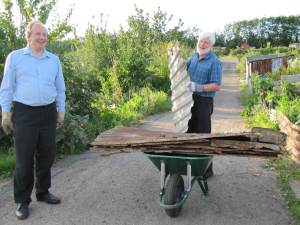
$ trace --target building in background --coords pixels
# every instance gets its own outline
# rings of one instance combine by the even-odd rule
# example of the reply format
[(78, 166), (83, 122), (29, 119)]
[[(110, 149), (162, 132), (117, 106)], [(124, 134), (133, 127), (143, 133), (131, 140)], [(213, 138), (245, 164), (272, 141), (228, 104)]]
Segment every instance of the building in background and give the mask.
[(246, 80), (248, 84), (248, 82), (252, 74), (257, 73), (260, 75), (263, 75), (267, 73), (271, 73), (276, 71), (282, 67), (288, 67), (288, 60), (294, 55), (277, 56), (279, 55), (262, 55), (264, 56), (247, 57), (246, 62)]

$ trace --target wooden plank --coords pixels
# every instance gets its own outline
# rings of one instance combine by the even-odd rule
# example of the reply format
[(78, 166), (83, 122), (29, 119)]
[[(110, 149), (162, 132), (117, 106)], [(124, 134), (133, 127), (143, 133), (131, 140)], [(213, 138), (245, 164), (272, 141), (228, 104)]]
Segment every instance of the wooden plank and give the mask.
[[(108, 151), (113, 151), (123, 149), (132, 149), (135, 151), (146, 151), (150, 150), (159, 152), (162, 151), (177, 152), (193, 154), (218, 154), (241, 155), (246, 155), (264, 157), (275, 156), (280, 154), (281, 146), (276, 144), (261, 142), (258, 141), (261, 136), (258, 132), (248, 132), (232, 134), (233, 133), (223, 134), (225, 133), (217, 134), (190, 134), (182, 133), (182, 134), (167, 132), (151, 131), (139, 128), (119, 127), (98, 136), (90, 145), (93, 150), (97, 149), (102, 152), (104, 148)], [(269, 133), (264, 130), (264, 134)]]
[(211, 146), (219, 147), (224, 148), (243, 149), (261, 149), (266, 148), (278, 151), (280, 150), (280, 146), (274, 144), (255, 142), (241, 141), (229, 140), (225, 140), (213, 139), (215, 140), (211, 140)]
[(163, 153), (165, 152), (179, 154), (183, 154), (188, 155), (186, 154), (195, 155), (231, 155), (242, 156), (269, 157), (277, 157), (279, 153), (275, 152), (267, 152), (255, 151), (241, 150), (233, 149), (235, 150), (229, 149), (212, 148), (210, 149), (202, 149), (197, 151), (193, 150), (185, 149), (178, 150), (162, 149), (148, 148), (141, 151), (146, 152), (150, 152)]
[(256, 133), (258, 137), (258, 141), (261, 142), (277, 144), (281, 144), (285, 142), (286, 138), (286, 135), (282, 132), (275, 131), (270, 129), (262, 128), (254, 127), (256, 128), (252, 128), (251, 132)]

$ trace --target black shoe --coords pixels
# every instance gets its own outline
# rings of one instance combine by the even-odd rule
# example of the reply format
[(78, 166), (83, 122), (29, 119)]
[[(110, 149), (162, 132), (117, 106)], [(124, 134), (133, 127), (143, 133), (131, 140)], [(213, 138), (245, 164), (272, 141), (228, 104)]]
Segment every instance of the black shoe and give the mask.
[(17, 210), (15, 212), (16, 217), (20, 220), (22, 220), (26, 219), (29, 215), (29, 209), (28, 205), (30, 204), (27, 203), (18, 203), (17, 206)]
[(42, 196), (37, 196), (37, 201), (41, 201), (49, 204), (58, 204), (62, 201), (59, 198), (48, 192), (48, 193)]

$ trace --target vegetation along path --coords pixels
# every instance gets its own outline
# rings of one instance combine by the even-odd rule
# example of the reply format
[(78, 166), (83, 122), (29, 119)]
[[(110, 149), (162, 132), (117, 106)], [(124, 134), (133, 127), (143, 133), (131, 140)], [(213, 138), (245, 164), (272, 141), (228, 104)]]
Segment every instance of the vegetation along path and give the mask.
[[(177, 225), (271, 225), (282, 225), (295, 224), (280, 194), (276, 179), (276, 172), (271, 168), (266, 166), (266, 160), (254, 158), (224, 156), (214, 157), (214, 176), (208, 180), (209, 190), (209, 196), (204, 196), (199, 187), (195, 185), (191, 194), (183, 207), (181, 214), (176, 218), (169, 218), (159, 206), (158, 202), (159, 188), (159, 172), (142, 153), (125, 153), (108, 156), (101, 156), (97, 153), (87, 152), (83, 154), (68, 157), (55, 164), (53, 171), (53, 183), (51, 191), (62, 198), (62, 204), (55, 206), (51, 206), (35, 201), (34, 195), (30, 208), (30, 217), (21, 223), (31, 225), (97, 225), (101, 224), (118, 225)], [(234, 62), (223, 62), (224, 73), (222, 90), (216, 98), (213, 121), (213, 132), (239, 132), (247, 129), (239, 114), (242, 107), (239, 100), (239, 85)], [(11, 225), (19, 224), (14, 215), (15, 206), (12, 196), (12, 182), (9, 180), (0, 182), (0, 224)], [(170, 131), (174, 130), (171, 121), (171, 112), (148, 117), (141, 126), (150, 129)]]

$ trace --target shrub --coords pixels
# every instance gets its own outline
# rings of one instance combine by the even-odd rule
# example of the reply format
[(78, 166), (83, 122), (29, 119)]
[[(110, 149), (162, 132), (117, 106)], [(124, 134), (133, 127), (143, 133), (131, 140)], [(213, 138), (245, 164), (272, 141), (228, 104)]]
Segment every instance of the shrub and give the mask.
[(148, 115), (153, 114), (159, 112), (170, 110), (171, 106), (170, 100), (167, 94), (161, 91), (155, 92), (148, 88), (142, 88), (139, 92), (135, 93), (131, 99), (121, 105), (117, 106), (113, 104), (111, 105), (106, 105), (103, 101), (99, 100), (93, 104), (100, 112), (100, 117), (102, 124), (103, 129), (108, 129), (115, 126), (120, 125), (128, 125), (141, 119)]
[(68, 109), (65, 118), (64, 126), (63, 127), (58, 129), (57, 134), (56, 141), (58, 152), (58, 153), (63, 154), (70, 154), (79, 153), (87, 149), (85, 149), (89, 141), (89, 138), (87, 132), (89, 120), (89, 117), (87, 116), (74, 115), (68, 112)]

